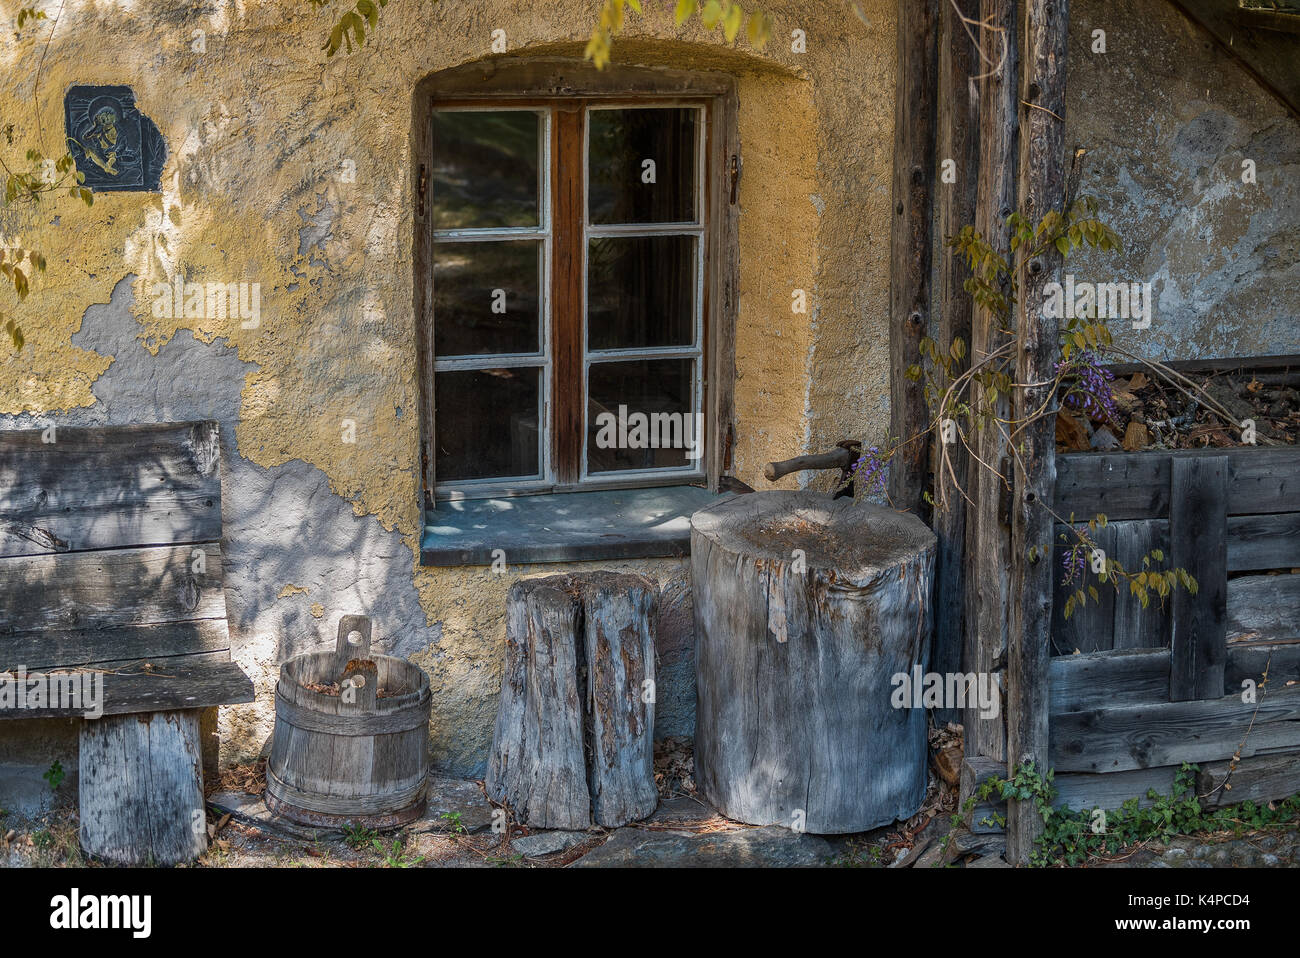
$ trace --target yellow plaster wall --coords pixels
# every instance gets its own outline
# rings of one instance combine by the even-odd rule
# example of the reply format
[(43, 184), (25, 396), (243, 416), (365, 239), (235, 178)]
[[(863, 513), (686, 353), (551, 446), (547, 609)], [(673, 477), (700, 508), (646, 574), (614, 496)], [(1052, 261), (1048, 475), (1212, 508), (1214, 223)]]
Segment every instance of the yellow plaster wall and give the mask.
[[(28, 146), (62, 152), (63, 94), (73, 84), (128, 84), (168, 144), (161, 193), (99, 193), (91, 210), (67, 197), (0, 212), (3, 239), (44, 251), (50, 264), (26, 303), (12, 310), (29, 342), (17, 357), (0, 347), (0, 414), (51, 413), (93, 405), (92, 386), (115, 358), (70, 345), (88, 305), (107, 302), (115, 283), (133, 273), (140, 342), (152, 352), (186, 329), (205, 342), (221, 337), (248, 363), (235, 441), (240, 455), (269, 469), (296, 459), (318, 467), (356, 512), (401, 535), (412, 551), (411, 573), (429, 623), (442, 622), (441, 656), (427, 656), (435, 691), (434, 754), (456, 754), (458, 725), (491, 721), (499, 679), (504, 593), (514, 575), (560, 568), (533, 566), (495, 577), (487, 569), (421, 570), (415, 560), (419, 518), (410, 156), (411, 91), (428, 74), (488, 55), (492, 30), (505, 28), (510, 52), (579, 53), (599, 8), (595, 2), (389, 3), (374, 39), (360, 53), (326, 60), (319, 48), (329, 22), (304, 3), (217, 0), (203, 9), (181, 2), (79, 0), (66, 5), (49, 45), (35, 103), (32, 78), (50, 27), (47, 20), (11, 39), (18, 3), (2, 2), (0, 125), (12, 123), (13, 145), (0, 147), (15, 162)], [(865, 25), (845, 5), (774, 3), (777, 28), (766, 52), (730, 47), (698, 25), (674, 29), (668, 4), (650, 4), (615, 45), (615, 61), (731, 71), (738, 77), (742, 155), (736, 473), (762, 489), (761, 465), (849, 437), (880, 438), (887, 422), (887, 250), (894, 62), (894, 3), (864, 3)], [(261, 324), (154, 316), (152, 286), (181, 272), (189, 282), (261, 283)], [(621, 564), (663, 577), (681, 565), (666, 561)], [(794, 288), (807, 290), (808, 313), (790, 312)], [(807, 31), (807, 53), (791, 52), (790, 30)], [(356, 443), (342, 442), (344, 420), (355, 422)], [(350, 160), (357, 172), (353, 184), (338, 175)]]

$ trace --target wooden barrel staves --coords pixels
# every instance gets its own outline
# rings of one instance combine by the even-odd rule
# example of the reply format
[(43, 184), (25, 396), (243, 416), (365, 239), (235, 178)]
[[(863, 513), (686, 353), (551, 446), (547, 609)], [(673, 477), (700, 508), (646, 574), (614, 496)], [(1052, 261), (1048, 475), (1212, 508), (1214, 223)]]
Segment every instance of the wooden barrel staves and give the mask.
[(274, 813), (307, 825), (336, 827), (348, 824), (377, 828), (397, 827), (418, 818), (425, 809), (428, 765), (427, 754), (430, 696), (427, 675), (416, 666), (396, 657), (370, 654), (371, 624), (365, 616), (345, 616), (341, 619), (336, 650), (299, 655), (283, 663), (276, 691), (276, 717), (271, 754), (267, 766), (266, 806)]
[(893, 706), (894, 676), (925, 668), (930, 636), (930, 602), (936, 539), (920, 519), (887, 508), (811, 492), (774, 491), (742, 495), (692, 516), (692, 578), (696, 633), (697, 681), (696, 776), (703, 793), (725, 816), (751, 824), (776, 824), (822, 834), (864, 831), (910, 816), (922, 806), (926, 787), (926, 710)]

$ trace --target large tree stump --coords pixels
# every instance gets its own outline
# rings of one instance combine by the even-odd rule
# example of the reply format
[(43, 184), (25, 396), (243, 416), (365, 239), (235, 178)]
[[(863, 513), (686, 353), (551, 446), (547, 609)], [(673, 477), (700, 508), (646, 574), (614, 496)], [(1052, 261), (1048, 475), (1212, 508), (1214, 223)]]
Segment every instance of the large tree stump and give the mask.
[(926, 710), (892, 707), (893, 676), (925, 668), (930, 638), (930, 597), (936, 539), (920, 519), (882, 507), (810, 492), (773, 491), (742, 495), (692, 516), (692, 579), (696, 628), (697, 704), (695, 751), (696, 779), (705, 796), (727, 817), (753, 824), (781, 824), (815, 833), (846, 833), (870, 829), (915, 814), (924, 799), (926, 784)]
[(654, 680), (654, 640), (658, 589), (652, 581), (635, 574), (599, 572), (528, 579), (515, 582), (508, 591), (506, 663), (498, 716), (488, 770), (487, 789), (490, 798), (510, 804), (521, 823), (540, 828), (584, 829), (593, 823), (612, 828), (651, 815), (658, 802), (653, 776)]
[(173, 865), (190, 861), (206, 850), (208, 837), (203, 799), (199, 710), (187, 710), (107, 716), (81, 722), (79, 765), (80, 845), (89, 854), (117, 864)]

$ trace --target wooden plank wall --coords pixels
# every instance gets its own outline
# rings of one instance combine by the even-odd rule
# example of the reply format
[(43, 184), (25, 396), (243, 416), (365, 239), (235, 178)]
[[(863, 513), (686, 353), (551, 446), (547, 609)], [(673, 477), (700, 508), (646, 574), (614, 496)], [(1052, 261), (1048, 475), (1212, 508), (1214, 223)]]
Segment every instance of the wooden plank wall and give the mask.
[[(1058, 801), (1076, 807), (1112, 807), (1153, 787), (1168, 794), (1176, 770), (1184, 761), (1201, 766), (1197, 788), (1209, 804), (1280, 797), (1300, 790), (1300, 574), (1280, 573), (1300, 566), (1300, 449), (1274, 447), (1061, 457), (1057, 492), (1061, 510), (1081, 521), (1101, 511), (1114, 521), (1096, 535), (1097, 545), (1132, 570), (1152, 547), (1164, 549), (1168, 560), (1157, 567), (1184, 566), (1199, 580), (1196, 596), (1179, 589), (1163, 604), (1143, 610), (1126, 595), (1086, 606), (1066, 623), (1058, 613), (1053, 632), (1054, 657), (1050, 667), (1050, 761), (1057, 773)], [(1240, 752), (1243, 759), (1225, 790), (1231, 756)], [(1058, 573), (1066, 545), (1058, 543), (1056, 558)]]
[[(1226, 469), (1223, 507), (1215, 504), (1204, 518), (1190, 510), (1187, 492), (1171, 493), (1176, 474), (1185, 476), (1180, 486), (1218, 479), (1188, 478), (1192, 463), (1207, 459), (1203, 452), (1112, 454), (1070, 454), (1061, 456), (1057, 487), (1059, 512), (1082, 522), (1099, 512), (1107, 515), (1110, 524), (1095, 535), (1098, 546), (1130, 570), (1140, 569), (1141, 557), (1155, 547), (1164, 551), (1167, 560), (1153, 568), (1185, 567), (1206, 587), (1194, 598), (1182, 593), (1143, 609), (1127, 596), (1104, 595), (1101, 606), (1090, 603), (1065, 621), (1061, 610), (1071, 589), (1062, 583), (1062, 562), (1071, 542), (1067, 525), (1055, 527), (1054, 556), (1057, 583), (1052, 637), (1054, 654), (1170, 646), (1174, 614), (1193, 614), (1202, 602), (1215, 617), (1226, 614), (1225, 605), (1244, 609), (1261, 588), (1279, 589), (1251, 584), (1256, 577), (1228, 578), (1222, 600), (1212, 588), (1228, 575), (1300, 567), (1300, 448), (1214, 449), (1211, 458), (1222, 461)], [(1227, 551), (1220, 558), (1211, 528), (1218, 528), (1220, 511), (1227, 517), (1220, 537)], [(1185, 534), (1173, 541), (1169, 518), (1172, 510), (1178, 514)], [(1265, 608), (1287, 601), (1279, 594)]]

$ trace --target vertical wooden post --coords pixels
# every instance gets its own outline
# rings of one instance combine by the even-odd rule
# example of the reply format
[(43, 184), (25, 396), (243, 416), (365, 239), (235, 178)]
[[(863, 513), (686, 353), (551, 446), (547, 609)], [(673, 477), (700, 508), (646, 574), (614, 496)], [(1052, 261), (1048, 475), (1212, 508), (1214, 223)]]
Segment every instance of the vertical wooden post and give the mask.
[[(983, 467), (972, 468), (970, 486), (975, 505), (968, 517), (966, 536), (966, 667), (978, 672), (995, 672), (1005, 665), (1010, 569), (1009, 460), (1005, 442), (997, 429), (985, 428), (973, 444), (981, 461), (999, 472), (996, 476)], [(1005, 259), (1010, 255), (1005, 222), (1016, 206), (1018, 155), (1018, 44), (1016, 0), (980, 0), (981, 75), (978, 191), (976, 227)], [(968, 709), (964, 717), (967, 754), (1001, 760), (1006, 758), (1004, 715), (983, 719), (977, 709)], [(1008, 340), (1000, 330), (1001, 320), (985, 309), (976, 309), (972, 329), (972, 362), (980, 361)], [(1010, 414), (1007, 397), (1000, 397), (994, 407), (1003, 420)], [(983, 389), (974, 386), (974, 399), (983, 404)]]
[(928, 442), (917, 437), (928, 417), (922, 387), (906, 378), (906, 368), (919, 361), (919, 341), (928, 333), (930, 308), (931, 225), (936, 92), (936, 48), (938, 0), (899, 0), (897, 30), (898, 42), (893, 185), (894, 216), (891, 243), (890, 349), (891, 365), (891, 434), (904, 443), (890, 462), (889, 493), (895, 507), (920, 512), (928, 462)]
[[(937, 231), (939, 244), (974, 222), (977, 192), (979, 111), (973, 78), (981, 72), (974, 44), (950, 2), (944, 2), (940, 12), (938, 131)], [(954, 489), (944, 508), (934, 514), (932, 525), (938, 539), (935, 599), (935, 636), (931, 669), (944, 674), (963, 670), (963, 634), (964, 541), (967, 503), (961, 492)], [(973, 301), (963, 285), (967, 276), (966, 264), (948, 248), (940, 244), (937, 342), (945, 353), (955, 338), (961, 338), (970, 351)], [(967, 486), (969, 458), (961, 441), (947, 446), (955, 482), (963, 488)], [(946, 708), (935, 711), (936, 722), (962, 721), (956, 709)], [(973, 20), (978, 12), (978, 0), (957, 0), (959, 8)], [(936, 488), (949, 477), (939, 475), (942, 457), (937, 450), (933, 455)], [(951, 160), (955, 182), (945, 182), (945, 169)], [(936, 439), (936, 451), (944, 442), (942, 432)], [(957, 369), (965, 369), (965, 361), (957, 363)]]
[(1184, 568), (1197, 580), (1199, 588), (1194, 596), (1182, 588), (1172, 594), (1170, 701), (1222, 698), (1226, 660), (1227, 498), (1229, 469), (1227, 456), (1183, 458), (1170, 456), (1169, 559), (1171, 567)]
[[(1013, 599), (1007, 670), (1008, 769), (1030, 760), (1044, 773), (1048, 764), (1048, 675), (1052, 597), (1052, 516), (1044, 507), (1052, 504), (1055, 481), (1054, 413), (1023, 429), (1016, 443), (1015, 493), (1012, 512)], [(1064, 137), (1068, 0), (1025, 0), (1023, 65), (1021, 85), (1020, 208), (1033, 223), (1064, 203), (1066, 171)], [(1058, 346), (1058, 320), (1045, 315), (1043, 289), (1059, 269), (1059, 254), (1053, 249), (1032, 258), (1022, 245), (1015, 265), (1020, 286), (1015, 316), (1018, 330), (1017, 379), (1022, 384), (1049, 383), (1043, 386), (1024, 386), (1016, 392), (1015, 419), (1024, 420), (1052, 398), (1049, 393)], [(1007, 859), (1014, 864), (1027, 863), (1043, 823), (1031, 801), (1009, 801)], [(1046, 546), (1033, 561), (1028, 552), (1034, 546)]]

